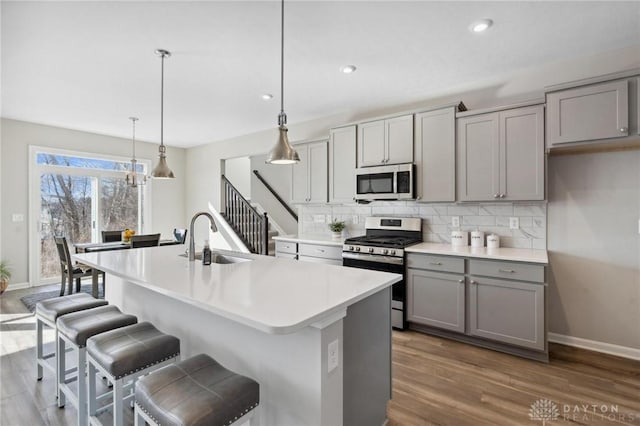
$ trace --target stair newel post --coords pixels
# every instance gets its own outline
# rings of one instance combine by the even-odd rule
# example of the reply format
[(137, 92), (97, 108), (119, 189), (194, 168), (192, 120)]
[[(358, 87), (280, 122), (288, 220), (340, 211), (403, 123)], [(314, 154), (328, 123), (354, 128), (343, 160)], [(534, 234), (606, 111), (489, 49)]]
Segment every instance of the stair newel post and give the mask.
[(268, 217), (266, 212), (265, 211), (262, 225), (263, 227), (262, 231), (263, 241), (263, 245), (262, 254), (267, 255), (268, 255)]

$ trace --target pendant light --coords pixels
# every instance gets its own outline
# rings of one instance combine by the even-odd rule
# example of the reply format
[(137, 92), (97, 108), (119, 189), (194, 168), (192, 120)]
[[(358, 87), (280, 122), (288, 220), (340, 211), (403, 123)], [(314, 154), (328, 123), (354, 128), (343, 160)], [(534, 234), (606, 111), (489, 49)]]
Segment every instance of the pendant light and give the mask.
[(159, 162), (153, 170), (151, 174), (152, 178), (175, 178), (174, 174), (167, 164), (166, 157), (166, 148), (163, 142), (163, 115), (164, 93), (164, 63), (165, 57), (170, 57), (171, 53), (167, 50), (159, 49), (154, 52), (155, 54), (161, 57), (161, 106), (160, 137), (159, 158)]
[(146, 184), (147, 178), (146, 174), (143, 174), (140, 182), (137, 181), (137, 161), (135, 157), (135, 129), (136, 123), (139, 119), (136, 117), (128, 117), (132, 122), (132, 152), (131, 167), (129, 171), (126, 176), (126, 184), (131, 187), (135, 189), (138, 185), (142, 185)]
[(281, 0), (281, 77), (281, 94), (280, 98), (281, 102), (281, 110), (278, 119), (278, 139), (268, 156), (266, 163), (275, 164), (292, 164), (300, 162), (300, 158), (297, 152), (289, 142), (287, 134), (288, 130), (286, 126), (287, 120), (286, 114), (284, 111), (284, 0)]

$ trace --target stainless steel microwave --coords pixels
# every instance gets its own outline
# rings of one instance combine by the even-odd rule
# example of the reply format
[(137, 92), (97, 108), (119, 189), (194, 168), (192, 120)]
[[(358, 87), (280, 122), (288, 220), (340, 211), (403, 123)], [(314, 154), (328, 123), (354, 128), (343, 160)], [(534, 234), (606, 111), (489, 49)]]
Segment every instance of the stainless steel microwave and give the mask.
[(374, 167), (356, 168), (356, 200), (405, 200), (414, 198), (414, 187), (413, 164), (412, 163), (402, 164)]

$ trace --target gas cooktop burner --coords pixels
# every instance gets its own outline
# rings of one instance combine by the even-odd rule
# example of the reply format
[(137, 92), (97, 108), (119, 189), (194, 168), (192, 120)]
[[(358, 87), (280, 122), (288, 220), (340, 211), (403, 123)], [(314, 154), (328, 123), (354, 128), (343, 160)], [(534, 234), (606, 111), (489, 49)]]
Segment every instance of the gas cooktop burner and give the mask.
[(367, 235), (345, 239), (345, 244), (353, 244), (376, 247), (399, 248), (404, 248), (413, 244), (420, 243), (421, 239), (417, 238), (398, 236), (365, 236)]

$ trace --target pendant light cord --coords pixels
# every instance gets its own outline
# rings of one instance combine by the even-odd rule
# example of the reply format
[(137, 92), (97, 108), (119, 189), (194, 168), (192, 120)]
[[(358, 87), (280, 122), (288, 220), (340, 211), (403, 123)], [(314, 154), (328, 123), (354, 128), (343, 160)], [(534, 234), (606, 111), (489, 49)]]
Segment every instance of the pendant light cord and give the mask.
[(281, 126), (286, 124), (286, 115), (284, 111), (284, 0), (282, 0), (281, 3), (281, 77), (281, 83), (281, 109), (279, 117), (279, 125)]
[(165, 146), (163, 144), (163, 112), (164, 106), (163, 108), (164, 102), (164, 65), (165, 55), (163, 52), (161, 55), (161, 146)]
[(133, 130), (132, 131), (132, 146), (133, 158), (135, 161), (135, 124), (137, 119), (132, 117), (131, 119), (132, 121), (132, 126)]

